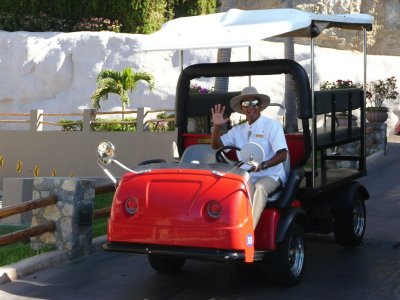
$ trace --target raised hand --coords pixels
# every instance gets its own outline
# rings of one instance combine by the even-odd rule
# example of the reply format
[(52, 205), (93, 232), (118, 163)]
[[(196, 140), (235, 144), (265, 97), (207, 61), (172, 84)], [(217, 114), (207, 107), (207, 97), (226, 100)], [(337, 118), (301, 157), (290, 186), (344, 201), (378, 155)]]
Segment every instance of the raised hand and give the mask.
[(218, 104), (211, 108), (212, 117), (212, 121), (214, 126), (216, 125), (219, 126), (224, 124), (228, 122), (229, 120), (229, 118), (224, 118), (224, 116), (225, 106), (220, 105), (222, 104)]

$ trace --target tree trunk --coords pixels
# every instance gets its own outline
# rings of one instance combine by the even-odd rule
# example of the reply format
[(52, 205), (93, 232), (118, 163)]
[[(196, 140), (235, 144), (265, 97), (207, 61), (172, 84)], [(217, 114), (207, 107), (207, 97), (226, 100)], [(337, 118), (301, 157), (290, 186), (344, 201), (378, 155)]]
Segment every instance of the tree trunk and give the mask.
[[(287, 74), (285, 76), (285, 83), (284, 104), (286, 109), (285, 122), (285, 132), (287, 133), (298, 132), (297, 111), (297, 105), (294, 93), (294, 83), (291, 75)], [(284, 40), (284, 58), (287, 59), (294, 60), (294, 41), (293, 37), (285, 37)], [(293, 0), (284, 0), (282, 3), (283, 8), (293, 8)]]
[[(216, 77), (215, 80), (214, 88), (215, 92), (228, 92), (229, 88), (229, 78), (227, 77)], [(218, 49), (217, 58), (217, 62), (230, 62), (231, 54), (231, 48), (225, 48), (223, 49)], [(219, 11), (222, 12), (227, 12), (228, 10), (236, 7), (236, 0), (222, 0), (220, 1), (221, 5)]]
[[(229, 77), (216, 77), (215, 80), (214, 88), (215, 92), (219, 92), (223, 93), (224, 92), (228, 92), (229, 86)], [(222, 48), (218, 49), (217, 58), (217, 62), (230, 62), (231, 54), (231, 48), (225, 48), (221, 49)]]
[[(294, 90), (294, 82), (290, 74), (285, 74), (285, 83), (284, 104), (286, 109), (285, 122), (285, 132), (287, 133), (298, 132), (297, 109), (297, 105)], [(284, 43), (284, 55), (285, 59), (289, 59), (294, 60), (294, 44), (293, 37), (286, 37)]]

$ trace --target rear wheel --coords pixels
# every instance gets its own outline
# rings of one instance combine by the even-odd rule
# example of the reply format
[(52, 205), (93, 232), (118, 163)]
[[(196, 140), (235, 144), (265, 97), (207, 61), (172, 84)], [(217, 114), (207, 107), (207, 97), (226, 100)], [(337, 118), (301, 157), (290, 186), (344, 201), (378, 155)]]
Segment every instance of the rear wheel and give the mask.
[(185, 263), (186, 259), (182, 258), (172, 257), (164, 255), (157, 255), (149, 254), (148, 257), (149, 262), (153, 269), (161, 273), (172, 273), (180, 271), (183, 267)]
[(352, 202), (350, 207), (346, 209), (340, 210), (336, 213), (335, 218), (335, 222), (334, 233), (336, 241), (342, 245), (352, 247), (360, 245), (363, 239), (366, 227), (366, 212), (364, 200), (363, 202), (358, 195), (356, 195)]
[(278, 245), (277, 254), (275, 260), (274, 276), (276, 280), (279, 284), (288, 285), (293, 285), (297, 284), (300, 280), (302, 276), (304, 271), (305, 255), (305, 242), (304, 231), (302, 227), (297, 223), (293, 223), (289, 228), (283, 241)]

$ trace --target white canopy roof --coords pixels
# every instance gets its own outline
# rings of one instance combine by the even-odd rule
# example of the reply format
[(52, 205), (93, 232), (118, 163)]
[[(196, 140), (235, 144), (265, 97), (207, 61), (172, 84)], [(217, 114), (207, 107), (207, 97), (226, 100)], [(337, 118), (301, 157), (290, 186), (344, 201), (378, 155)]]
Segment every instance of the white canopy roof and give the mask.
[(177, 50), (192, 49), (215, 48), (227, 48), (247, 46), (251, 46), (261, 41), (271, 37), (280, 36), (316, 36), (325, 29), (331, 27), (335, 27), (359, 30), (365, 28), (370, 31), (372, 27), (372, 16), (365, 14), (351, 14), (331, 15), (315, 14), (293, 9), (247, 10), (232, 9), (225, 13), (220, 13), (174, 19), (164, 24), (162, 29), (146, 37), (142, 42), (141, 49), (149, 51), (154, 50)]

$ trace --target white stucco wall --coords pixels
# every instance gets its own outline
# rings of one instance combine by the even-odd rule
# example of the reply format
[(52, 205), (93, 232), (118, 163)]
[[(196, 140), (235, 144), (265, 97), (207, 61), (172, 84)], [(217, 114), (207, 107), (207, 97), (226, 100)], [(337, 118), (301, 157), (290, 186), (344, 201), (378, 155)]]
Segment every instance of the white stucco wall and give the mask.
[[(143, 36), (105, 32), (50, 33), (4, 32), (0, 31), (0, 112), (19, 112), (28, 113), (32, 109), (42, 109), (47, 113), (72, 113), (90, 107), (90, 95), (94, 91), (96, 74), (105, 68), (120, 70), (129, 65), (133, 70), (150, 72), (154, 75), (156, 84), (154, 91), (149, 91), (145, 83), (140, 83), (137, 89), (130, 95), (132, 100), (131, 108), (148, 107), (155, 109), (173, 109), (176, 83), (180, 72), (179, 53), (175, 51), (151, 52), (138, 52), (138, 46)], [(342, 51), (317, 47), (315, 52), (316, 58), (316, 85), (325, 80), (350, 79), (362, 82), (362, 55), (355, 51)], [(370, 56), (368, 58), (368, 80), (395, 76), (400, 79), (400, 59), (396, 56)], [(252, 77), (252, 84), (262, 92), (269, 94), (274, 102), (281, 103), (283, 98), (283, 76), (276, 76), (267, 79), (258, 77)], [(283, 44), (267, 42), (252, 49), (252, 60), (275, 58), (283, 58)], [(215, 62), (217, 51), (213, 50), (184, 51), (184, 66), (202, 62)], [(308, 70), (310, 62), (309, 46), (296, 45), (295, 50), (296, 60)], [(232, 54), (232, 61), (248, 60), (248, 48), (234, 48)], [(247, 78), (235, 78), (230, 81), (230, 90), (240, 90), (249, 83)], [(120, 105), (117, 95), (111, 95), (107, 103), (102, 104), (102, 110), (118, 109)], [(212, 80), (202, 79), (200, 83), (204, 86), (210, 87), (214, 84)], [(389, 122), (390, 128), (398, 119), (393, 113)], [(392, 107), (397, 114), (398, 105)], [(5, 125), (0, 123), (0, 129)]]

